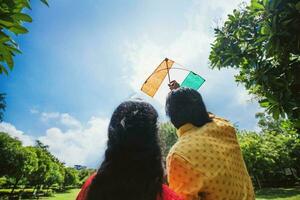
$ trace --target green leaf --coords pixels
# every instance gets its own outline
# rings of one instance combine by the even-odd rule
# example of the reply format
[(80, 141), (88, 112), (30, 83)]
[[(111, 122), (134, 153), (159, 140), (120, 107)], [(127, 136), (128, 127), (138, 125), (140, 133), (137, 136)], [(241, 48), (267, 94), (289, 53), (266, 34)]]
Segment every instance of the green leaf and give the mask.
[(0, 74), (5, 73), (3, 74), (8, 75), (8, 72), (4, 66), (0, 64)]
[(9, 30), (16, 34), (23, 34), (28, 33), (28, 31), (25, 27), (19, 26), (15, 26), (10, 28), (9, 29)]
[(264, 8), (264, 6), (256, 0), (252, 0), (251, 3), (250, 8), (253, 10), (263, 10)]
[(12, 54), (8, 52), (7, 52), (3, 54), (5, 60), (8, 65), (8, 66), (10, 69), (11, 71), (13, 69), (14, 63)]
[(272, 114), (273, 114), (274, 119), (276, 120), (280, 119), (279, 118), (280, 113), (278, 109), (275, 109)]
[(19, 49), (14, 46), (10, 46), (7, 48), (9, 48), (11, 52), (16, 53), (22, 54), (20, 53), (22, 53), (20, 49)]
[(0, 25), (4, 25), (6, 27), (10, 27), (15, 25), (15, 23), (11, 21), (3, 20), (5, 19), (0, 19)]
[(265, 108), (269, 106), (270, 105), (270, 101), (269, 103), (268, 99), (264, 99), (260, 101), (259, 102), (260, 106)]
[(42, 0), (40, 1), (49, 7), (48, 0)]
[(28, 22), (32, 22), (32, 18), (28, 15), (23, 13), (17, 13), (12, 16), (12, 17), (17, 20)]
[(263, 0), (263, 4), (265, 8), (268, 4), (270, 2), (268, 1), (270, 0)]
[(11, 38), (7, 35), (1, 31), (0, 32), (0, 42), (4, 42), (3, 43), (11, 40)]

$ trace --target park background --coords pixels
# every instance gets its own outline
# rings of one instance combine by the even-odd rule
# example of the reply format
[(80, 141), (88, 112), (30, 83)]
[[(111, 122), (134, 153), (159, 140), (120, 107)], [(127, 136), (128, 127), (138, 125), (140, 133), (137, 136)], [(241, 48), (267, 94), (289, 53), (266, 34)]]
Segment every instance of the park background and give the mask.
[[(300, 163), (299, 120), (299, 78), (299, 34), (299, 15), (300, 5), (298, 0), (271, 0), (244, 2), (238, 0), (224, 1), (217, 0), (205, 1), (99, 1), (91, 0), (83, 1), (59, 0), (48, 1), (8, 0), (1, 3), (0, 99), (1, 119), (0, 129), (1, 171), (0, 176), (1, 198), (5, 196), (28, 198), (53, 195), (58, 198), (57, 192), (65, 192), (69, 189), (79, 187), (101, 162), (105, 146), (107, 125), (112, 111), (121, 101), (136, 97), (141, 97), (155, 105), (160, 114), (160, 136), (164, 156), (176, 139), (175, 129), (168, 123), (164, 113), (164, 99), (153, 100), (142, 94), (139, 89), (146, 78), (166, 56), (203, 76), (206, 80), (200, 91), (210, 111), (229, 120), (236, 126), (241, 146), (247, 166), (259, 196), (265, 198), (281, 197), (287, 199), (299, 198), (298, 180)], [(71, 190), (73, 195), (71, 200), (79, 190)]]

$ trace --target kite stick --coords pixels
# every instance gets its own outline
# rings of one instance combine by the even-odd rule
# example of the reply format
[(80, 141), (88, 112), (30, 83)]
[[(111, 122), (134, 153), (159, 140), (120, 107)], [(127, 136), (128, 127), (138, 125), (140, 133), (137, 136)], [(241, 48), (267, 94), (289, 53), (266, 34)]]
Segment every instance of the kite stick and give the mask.
[(170, 77), (168, 65), (168, 58), (165, 58), (167, 69), (167, 71), (169, 83), (171, 82)]
[[(199, 76), (204, 80), (206, 81), (207, 80), (203, 78), (203, 77), (196, 73), (190, 70), (182, 68), (176, 67), (171, 67), (173, 68), (168, 68), (170, 69), (166, 68), (158, 70), (151, 74), (151, 76), (154, 74), (164, 70), (169, 70), (167, 71), (172, 70), (181, 70), (194, 73), (195, 74)], [(177, 64), (179, 65), (178, 62)]]
[[(154, 73), (153, 71), (149, 77), (148, 77), (144, 83), (148, 83), (147, 82), (151, 77), (151, 76), (157, 72), (158, 71), (154, 71)], [(170, 60), (170, 59), (167, 58), (161, 62), (158, 66), (157, 68), (156, 66), (156, 70), (166, 59)], [(161, 71), (160, 69), (159, 71)], [(173, 61), (173, 62), (174, 62), (175, 61)], [(171, 60), (171, 61), (172, 61), (172, 60)]]
[[(191, 70), (186, 69), (177, 67), (173, 67), (168, 69), (169, 71), (172, 70), (178, 69), (179, 70), (188, 71), (186, 72), (191, 72)], [(158, 72), (165, 70), (168, 70), (166, 69), (168, 68), (165, 68), (158, 70), (153, 73), (152, 74), (152, 75)]]

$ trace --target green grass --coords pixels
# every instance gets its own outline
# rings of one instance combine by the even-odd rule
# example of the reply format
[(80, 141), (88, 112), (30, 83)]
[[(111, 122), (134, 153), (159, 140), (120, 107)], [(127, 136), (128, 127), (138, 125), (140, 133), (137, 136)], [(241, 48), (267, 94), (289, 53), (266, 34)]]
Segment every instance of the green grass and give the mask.
[(77, 196), (78, 192), (79, 194), (80, 189), (72, 189), (70, 190), (69, 190), (63, 193), (56, 193), (53, 197), (49, 197), (39, 198), (42, 200), (75, 200)]
[[(300, 200), (300, 188), (270, 188), (266, 189), (263, 189), (256, 192), (256, 200)], [(75, 200), (77, 195), (79, 191), (79, 189), (72, 189), (62, 193), (57, 193), (52, 197), (45, 197), (39, 199), (43, 200)]]
[(266, 189), (263, 189), (256, 192), (256, 200), (300, 200), (300, 188), (270, 188)]
[[(300, 188), (272, 188), (268, 189), (263, 189), (259, 191), (256, 193), (257, 197), (256, 200), (300, 200)], [(70, 190), (65, 193), (60, 193), (54, 195), (56, 196), (52, 197), (46, 198), (40, 198), (43, 200), (75, 200), (76, 197), (79, 191), (79, 189), (72, 189), (74, 190)]]

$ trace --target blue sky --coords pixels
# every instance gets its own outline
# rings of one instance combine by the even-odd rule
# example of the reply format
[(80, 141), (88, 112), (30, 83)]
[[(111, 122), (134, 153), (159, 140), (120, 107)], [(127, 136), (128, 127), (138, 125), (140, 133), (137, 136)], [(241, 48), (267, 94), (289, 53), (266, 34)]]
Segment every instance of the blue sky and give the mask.
[(253, 130), (257, 129), (256, 120), (254, 115), (259, 109), (256, 102), (250, 101), (251, 97), (247, 93), (242, 86), (237, 86), (233, 77), (236, 71), (230, 69), (221, 71), (209, 69), (208, 57), (210, 48), (210, 44), (213, 40), (213, 28), (222, 23), (226, 16), (230, 12), (240, 4), (240, 0), (183, 1), (179, 0), (124, 1), (76, 0), (51, 0), (49, 9), (34, 0), (33, 9), (30, 13), (35, 21), (31, 24), (26, 24), (31, 33), (16, 38), (23, 53), (17, 56), (15, 67), (8, 77), (2, 76), (0, 80), (0, 91), (7, 93), (7, 109), (0, 130), (4, 130), (24, 141), (25, 146), (31, 144), (37, 138), (50, 145), (50, 150), (58, 157), (69, 165), (80, 164), (95, 166), (99, 163), (105, 147), (107, 123), (114, 108), (122, 101), (128, 99), (131, 95), (142, 97), (154, 104), (161, 114), (161, 119), (165, 119), (163, 112), (163, 106), (164, 98), (153, 100), (144, 96), (139, 90), (141, 84), (149, 74), (160, 63), (163, 58), (168, 57), (186, 66), (190, 69), (202, 75), (207, 81), (200, 90), (209, 110), (219, 115), (227, 118), (243, 129)]

